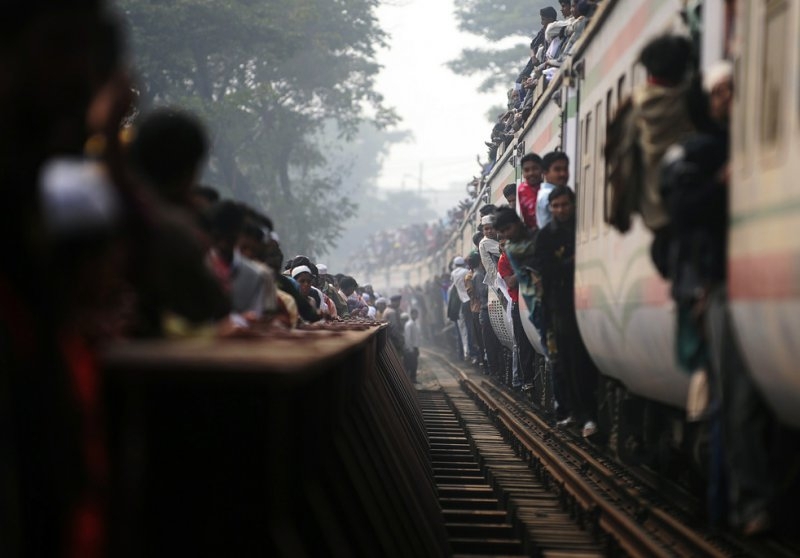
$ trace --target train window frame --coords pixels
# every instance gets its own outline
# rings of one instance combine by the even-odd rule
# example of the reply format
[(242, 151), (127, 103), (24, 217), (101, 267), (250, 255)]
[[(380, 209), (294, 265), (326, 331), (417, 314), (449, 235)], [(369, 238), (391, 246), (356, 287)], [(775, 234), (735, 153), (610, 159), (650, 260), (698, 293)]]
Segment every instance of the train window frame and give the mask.
[(590, 217), (591, 215), (590, 229), (592, 238), (597, 238), (599, 234), (598, 221), (598, 211), (601, 207), (599, 203), (600, 197), (598, 190), (602, 187), (603, 181), (603, 165), (600, 164), (601, 158), (602, 131), (605, 130), (605, 113), (604, 100), (601, 99), (596, 105), (595, 112), (595, 126), (594, 143), (592, 153), (595, 162), (594, 167), (591, 209)]
[(590, 148), (590, 142), (592, 131), (592, 125), (593, 115), (591, 109), (583, 120), (582, 135), (583, 143), (581, 151), (582, 155), (581, 182), (580, 195), (575, 197), (580, 211), (580, 219), (576, 219), (576, 222), (580, 223), (580, 240), (582, 243), (588, 240), (587, 214), (588, 200), (589, 197), (588, 192), (593, 186), (590, 178), (592, 166), (592, 160)]
[(765, 166), (772, 166), (777, 163), (777, 159), (786, 131), (785, 119), (786, 109), (785, 95), (787, 74), (785, 70), (787, 62), (787, 53), (783, 41), (788, 33), (789, 0), (768, 0), (759, 19), (761, 40), (759, 42), (760, 85), (761, 89), (756, 133), (761, 147)]

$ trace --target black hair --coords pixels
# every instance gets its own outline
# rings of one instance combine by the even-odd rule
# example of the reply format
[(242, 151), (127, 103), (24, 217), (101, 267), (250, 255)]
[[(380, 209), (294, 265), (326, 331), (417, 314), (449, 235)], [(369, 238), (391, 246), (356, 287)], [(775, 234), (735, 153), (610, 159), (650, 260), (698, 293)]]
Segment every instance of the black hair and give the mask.
[(567, 186), (556, 186), (550, 193), (548, 196), (548, 203), (550, 203), (554, 200), (565, 195), (567, 195), (572, 203), (575, 204), (575, 194), (572, 189)]
[(349, 276), (345, 276), (339, 281), (339, 286), (342, 291), (350, 290), (351, 288), (354, 292), (358, 287), (357, 281), (353, 277)]
[(501, 229), (509, 225), (516, 223), (520, 223), (521, 221), (515, 210), (508, 207), (500, 207), (495, 213), (495, 223), (494, 225), (496, 229)]
[(195, 172), (207, 155), (209, 145), (204, 126), (195, 116), (180, 110), (165, 108), (154, 111), (142, 120), (131, 146), (131, 161), (138, 172), (160, 189), (162, 194), (169, 198), (177, 193), (165, 189), (175, 185), (176, 181), (184, 180)]
[(693, 47), (689, 39), (676, 35), (664, 35), (649, 42), (643, 49), (639, 57), (639, 61), (645, 68), (649, 74), (670, 84), (676, 85), (683, 80), (692, 64), (693, 56)]
[(314, 277), (318, 277), (318, 269), (315, 264), (313, 264), (309, 258), (303, 255), (297, 255), (287, 263), (288, 269), (292, 269), (296, 267), (304, 265), (308, 267), (311, 271)]
[(514, 195), (516, 196), (516, 188), (517, 188), (516, 184), (512, 183), (511, 184), (507, 184), (503, 189), (503, 197), (507, 197), (513, 194)]
[(472, 241), (475, 246), (477, 247), (480, 243), (480, 242), (484, 237), (483, 233), (481, 232), (476, 232), (472, 237)]
[(238, 204), (230, 200), (225, 200), (215, 205), (211, 210), (211, 228), (215, 235), (229, 237), (237, 236), (241, 232), (245, 219), (245, 214), (243, 208)]
[(219, 192), (215, 188), (205, 185), (196, 185), (193, 189), (194, 194), (203, 198), (212, 204), (217, 202), (220, 200), (220, 196)]
[(554, 151), (546, 154), (542, 159), (542, 170), (546, 173), (555, 162), (563, 160), (569, 162), (569, 158), (565, 152), (561, 151)]
[(534, 153), (528, 153), (521, 158), (520, 165), (523, 166), (528, 162), (533, 162), (540, 166), (541, 168), (542, 164), (542, 158), (538, 154)]
[(250, 220), (246, 220), (242, 228), (241, 233), (243, 235), (261, 242), (265, 240), (264, 230)]
[(489, 204), (482, 206), (479, 210), (479, 214), (482, 216), (490, 215), (494, 213), (497, 208), (494, 204)]
[(548, 19), (557, 20), (557, 13), (554, 7), (548, 6), (540, 9), (540, 16), (550, 18)]

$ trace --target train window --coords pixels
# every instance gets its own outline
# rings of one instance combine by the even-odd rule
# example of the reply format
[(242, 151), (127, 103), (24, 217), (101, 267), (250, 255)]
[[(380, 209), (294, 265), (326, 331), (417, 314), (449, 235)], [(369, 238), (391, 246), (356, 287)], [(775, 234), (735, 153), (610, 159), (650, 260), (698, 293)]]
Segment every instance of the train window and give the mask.
[(763, 143), (769, 145), (777, 143), (781, 131), (784, 106), (782, 102), (787, 66), (787, 57), (788, 51), (785, 46), (784, 41), (788, 34), (788, 0), (772, 0), (767, 3), (763, 33), (764, 40), (762, 65), (761, 96), (760, 135)]
[(625, 92), (626, 80), (626, 75), (624, 74), (618, 79), (617, 90), (617, 106), (621, 104), (623, 99), (623, 96)]

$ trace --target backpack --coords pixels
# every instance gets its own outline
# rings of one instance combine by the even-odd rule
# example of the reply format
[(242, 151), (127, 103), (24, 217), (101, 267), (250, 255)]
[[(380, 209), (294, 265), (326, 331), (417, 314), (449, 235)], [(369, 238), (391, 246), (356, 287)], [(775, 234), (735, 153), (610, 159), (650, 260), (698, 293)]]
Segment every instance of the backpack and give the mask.
[(447, 317), (452, 321), (459, 321), (461, 314), (461, 301), (456, 290), (455, 285), (452, 285), (448, 292), (448, 296)]
[(621, 233), (627, 232), (631, 225), (631, 215), (639, 210), (639, 203), (644, 181), (643, 160), (641, 148), (638, 141), (633, 100), (629, 96), (619, 107), (614, 116), (607, 124), (604, 152), (606, 168), (605, 200), (609, 200), (604, 207), (604, 220)]

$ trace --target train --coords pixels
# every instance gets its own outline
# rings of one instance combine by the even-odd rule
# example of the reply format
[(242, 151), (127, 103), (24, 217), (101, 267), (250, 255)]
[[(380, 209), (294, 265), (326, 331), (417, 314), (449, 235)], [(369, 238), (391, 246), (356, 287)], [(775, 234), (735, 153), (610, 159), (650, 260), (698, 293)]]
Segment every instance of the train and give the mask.
[[(630, 231), (623, 235), (605, 223), (610, 201), (603, 150), (607, 123), (616, 109), (647, 76), (636, 59), (646, 42), (663, 33), (687, 33), (685, 3), (678, 0), (609, 0), (602, 3), (558, 73), (538, 91), (531, 115), (512, 141), (500, 150), (473, 204), (455, 233), (436, 254), (406, 267), (395, 284), (421, 284), (440, 275), (456, 255), (464, 255), (473, 249), (472, 238), (479, 221), (478, 209), (486, 203), (503, 204), (503, 186), (521, 181), (520, 159), (528, 152), (565, 151), (570, 159), (571, 183), (577, 195), (577, 224), (575, 302), (580, 333), (601, 375), (600, 409), (618, 455), (624, 457), (642, 447), (671, 447), (691, 451), (701, 440), (685, 419), (689, 377), (679, 366), (675, 354), (676, 311), (668, 283), (657, 272), (648, 253), (653, 235), (636, 216)], [(794, 365), (800, 357), (800, 266), (800, 187), (790, 178), (800, 173), (800, 3), (783, 0), (765, 1), (705, 0), (702, 4), (703, 25), (699, 48), (701, 71), (726, 58), (733, 61), (735, 69), (735, 94), (732, 123), (728, 284), (731, 311), (737, 335), (753, 377), (780, 423), (794, 429), (800, 428), (800, 375)], [(539, 337), (533, 327), (524, 328), (536, 348)]]

